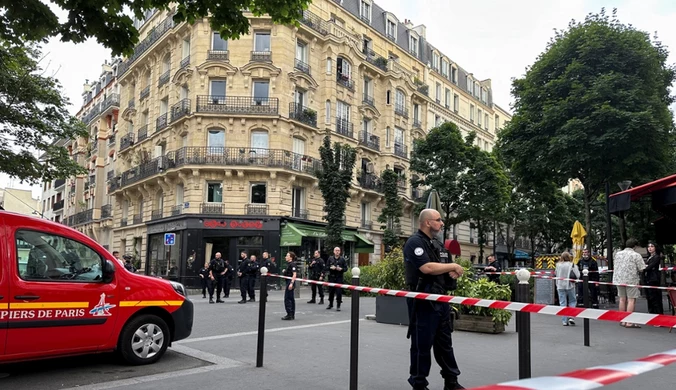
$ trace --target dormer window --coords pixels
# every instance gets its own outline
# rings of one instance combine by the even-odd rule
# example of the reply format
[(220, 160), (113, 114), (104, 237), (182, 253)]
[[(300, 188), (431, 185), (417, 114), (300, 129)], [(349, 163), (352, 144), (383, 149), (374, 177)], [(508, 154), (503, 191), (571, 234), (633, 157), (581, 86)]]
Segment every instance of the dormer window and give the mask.
[(418, 40), (417, 36), (411, 34), (409, 37), (409, 52), (418, 58), (419, 54), (417, 53), (419, 53), (418, 48), (419, 50)]
[(397, 30), (397, 24), (393, 20), (387, 19), (386, 22), (386, 34), (388, 38), (395, 42), (396, 42)]
[(369, 23), (371, 22), (371, 9), (372, 9), (370, 0), (361, 0), (360, 7), (360, 11), (361, 19), (366, 22)]

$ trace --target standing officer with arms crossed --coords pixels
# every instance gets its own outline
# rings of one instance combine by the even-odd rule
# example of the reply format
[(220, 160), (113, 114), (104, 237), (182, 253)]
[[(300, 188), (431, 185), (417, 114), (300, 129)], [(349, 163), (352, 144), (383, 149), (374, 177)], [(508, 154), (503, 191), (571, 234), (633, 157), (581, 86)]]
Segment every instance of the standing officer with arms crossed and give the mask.
[[(334, 247), (334, 255), (329, 258), (326, 265), (329, 270), (328, 281), (334, 283), (343, 283), (343, 276), (346, 271), (347, 265), (345, 260), (341, 255), (341, 247)], [(337, 303), (337, 311), (341, 311), (342, 295), (342, 289), (339, 287), (329, 287), (329, 304), (326, 309), (328, 310), (333, 308), (334, 296), (336, 297)]]
[[(444, 379), (444, 390), (465, 389), (456, 381), (460, 373), (452, 347), (452, 310), (449, 303), (436, 302), (414, 299), (409, 302), (409, 312), (410, 322), (408, 335), (411, 339), (410, 358), (411, 358), (409, 384), (416, 390), (426, 390), (428, 383), (427, 378), (431, 367), (431, 348), (434, 347), (435, 359), (441, 368), (441, 374)], [(404, 247), (404, 260), (406, 272), (406, 281), (411, 291), (447, 295), (446, 273), (455, 280), (465, 272), (460, 265), (453, 263), (441, 263), (440, 245), (435, 244), (434, 237), (442, 231), (444, 226), (439, 212), (433, 209), (425, 209), (419, 215), (419, 231), (409, 238)]]
[(285, 258), (287, 263), (287, 267), (284, 271), (282, 275), (293, 278), (290, 280), (286, 278), (286, 287), (284, 297), (284, 303), (287, 314), (282, 320), (295, 320), (295, 299), (294, 295), (295, 283), (297, 274), (296, 267), (296, 256), (294, 252), (288, 252)]
[[(308, 264), (310, 280), (321, 281), (323, 280), (325, 264), (323, 259), (320, 257), (320, 253), (317, 249), (314, 253), (314, 257), (310, 260), (308, 260)], [(316, 303), (317, 289), (319, 292), (320, 300), (318, 304), (324, 304), (324, 294), (322, 285), (318, 285), (313, 283), (311, 286), (312, 296), (311, 300), (306, 303), (311, 304)]]

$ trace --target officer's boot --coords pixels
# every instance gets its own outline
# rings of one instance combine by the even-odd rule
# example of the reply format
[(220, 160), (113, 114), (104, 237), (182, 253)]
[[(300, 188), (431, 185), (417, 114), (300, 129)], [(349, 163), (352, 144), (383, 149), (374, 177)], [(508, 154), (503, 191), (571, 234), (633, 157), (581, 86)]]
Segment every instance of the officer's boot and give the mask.
[(293, 320), (294, 318), (294, 316), (290, 314), (288, 314), (280, 319), (285, 320)]
[(312, 297), (312, 299), (306, 302), (309, 304), (313, 304), (316, 303), (315, 297)]
[(338, 302), (337, 305), (337, 309), (335, 310), (340, 311), (341, 311), (341, 302)]
[(319, 305), (323, 305), (324, 303), (324, 297), (320, 297), (320, 301), (318, 303)]
[(329, 304), (326, 309), (329, 310), (333, 308), (333, 302), (329, 301)]
[(457, 377), (453, 377), (449, 378), (445, 378), (444, 381), (444, 390), (446, 390), (465, 389), (464, 387), (457, 382)]

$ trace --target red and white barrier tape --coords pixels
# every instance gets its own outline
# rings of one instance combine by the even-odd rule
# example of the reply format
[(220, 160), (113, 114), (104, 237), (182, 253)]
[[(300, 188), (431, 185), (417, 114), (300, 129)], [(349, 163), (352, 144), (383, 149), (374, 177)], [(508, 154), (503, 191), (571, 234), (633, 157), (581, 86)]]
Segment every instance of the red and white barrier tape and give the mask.
[[(516, 275), (517, 271), (492, 272), (488, 271), (489, 272), (483, 272), (483, 274), (490, 275)], [(556, 272), (553, 270), (549, 271), (530, 271), (531, 275), (553, 274)], [(672, 271), (676, 270), (676, 267), (666, 267), (662, 268), (659, 268), (658, 271)], [(599, 271), (589, 271), (589, 273), (612, 273), (614, 270), (601, 270)]]
[[(676, 327), (676, 316), (607, 310), (571, 307), (566, 307), (538, 304), (493, 300), (455, 296), (376, 288), (296, 278), (296, 280), (324, 286), (341, 288), (356, 291), (424, 300), (490, 308), (534, 313), (609, 321), (668, 327)], [(274, 274), (266, 274), (270, 276), (285, 279), (293, 279), (290, 277)]]
[(608, 385), (651, 371), (676, 363), (676, 349), (658, 353), (632, 361), (578, 370), (554, 376), (548, 376), (532, 378), (473, 388), (473, 390), (581, 390), (592, 389)]
[[(590, 284), (605, 285), (621, 286), (625, 287), (648, 288), (664, 290), (676, 291), (676, 287), (669, 287), (655, 286), (643, 285), (623, 284), (607, 282), (593, 281), (589, 281)], [(542, 279), (561, 280), (574, 282), (579, 283), (583, 283), (582, 280), (550, 276), (540, 275), (534, 275), (533, 277)]]

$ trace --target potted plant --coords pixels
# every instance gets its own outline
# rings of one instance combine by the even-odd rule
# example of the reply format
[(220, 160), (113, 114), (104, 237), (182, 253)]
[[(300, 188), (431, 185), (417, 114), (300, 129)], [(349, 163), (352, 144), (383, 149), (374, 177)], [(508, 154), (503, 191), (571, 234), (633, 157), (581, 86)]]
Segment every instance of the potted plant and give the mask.
[[(403, 252), (400, 247), (395, 247), (381, 260), (373, 266), (374, 272), (373, 283), (373, 287), (400, 290), (405, 290), (407, 286), (405, 282), (405, 269), (404, 265)], [(384, 295), (378, 295), (376, 298), (376, 321), (380, 323), (408, 325), (409, 321), (407, 299), (399, 297)]]
[[(459, 314), (459, 319), (455, 321), (454, 326), (456, 330), (460, 330), (494, 334), (504, 332), (505, 326), (511, 318), (512, 314), (511, 311), (474, 306), (454, 305)], [(457, 296), (486, 299), (507, 301), (511, 299), (511, 289), (509, 285), (496, 284), (484, 278), (476, 279), (474, 270), (470, 262), (466, 260), (459, 260), (458, 263), (462, 265), (465, 271), (463, 275), (458, 280), (458, 288), (452, 293)]]

